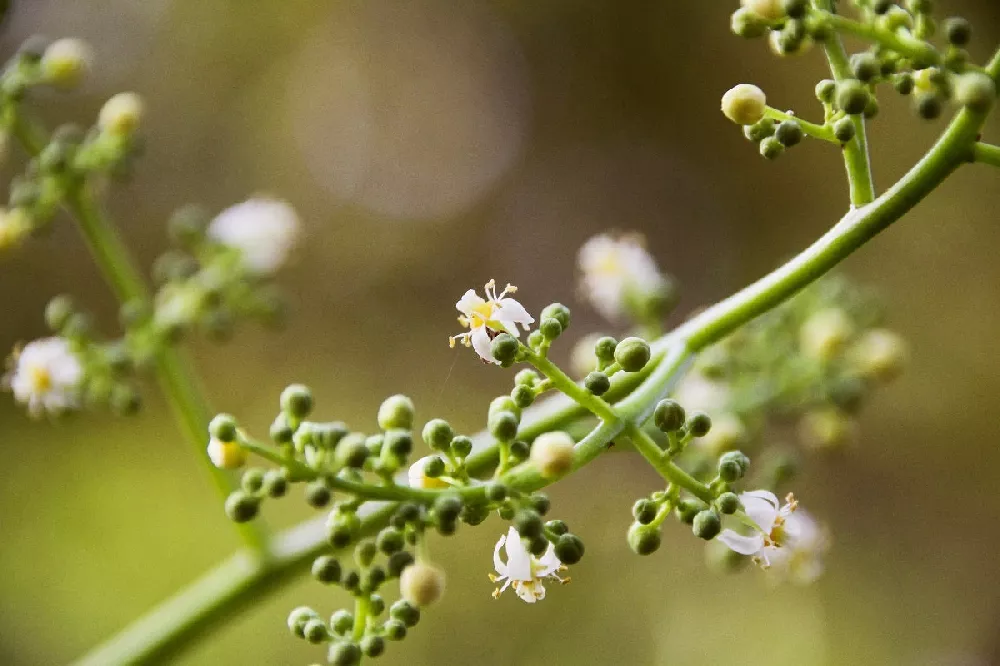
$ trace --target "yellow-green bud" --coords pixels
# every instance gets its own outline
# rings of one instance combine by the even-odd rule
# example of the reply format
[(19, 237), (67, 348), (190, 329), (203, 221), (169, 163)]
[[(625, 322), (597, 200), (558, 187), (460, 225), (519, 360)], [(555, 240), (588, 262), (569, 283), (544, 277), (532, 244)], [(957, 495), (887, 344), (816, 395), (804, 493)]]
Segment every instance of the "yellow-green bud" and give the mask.
[(756, 123), (764, 117), (766, 106), (766, 96), (760, 88), (751, 84), (739, 84), (726, 92), (722, 97), (721, 106), (722, 112), (732, 121), (740, 125), (751, 125)]
[(811, 358), (822, 361), (829, 361), (842, 351), (854, 332), (854, 326), (847, 314), (839, 308), (830, 308), (816, 312), (803, 323), (800, 332), (800, 348), (805, 355)]
[(92, 52), (90, 46), (82, 40), (71, 38), (64, 38), (53, 42), (44, 50), (40, 63), (41, 73), (47, 83), (67, 88), (76, 86), (88, 71), (92, 61)]
[(98, 125), (102, 131), (112, 135), (127, 136), (135, 133), (141, 123), (144, 112), (144, 104), (142, 99), (138, 94), (130, 92), (116, 94), (108, 100), (100, 110), (98, 118)]
[(408, 430), (412, 428), (415, 407), (412, 400), (404, 395), (395, 395), (386, 399), (379, 408), (377, 419), (379, 427), (384, 430), (397, 429)]
[(957, 77), (954, 86), (954, 97), (956, 101), (974, 111), (983, 113), (989, 110), (995, 102), (997, 95), (996, 85), (990, 77), (980, 72), (968, 72)]
[(775, 21), (785, 17), (785, 10), (783, 6), (782, 0), (742, 0), (742, 6), (757, 15), (769, 21)]
[(850, 417), (835, 409), (822, 409), (807, 413), (802, 418), (799, 424), (799, 433), (803, 443), (815, 449), (828, 450), (840, 449), (853, 443), (857, 434), (857, 425)]
[(883, 381), (894, 379), (901, 372), (906, 363), (908, 352), (906, 343), (900, 336), (893, 332), (885, 329), (873, 329), (864, 333), (857, 342), (851, 352), (852, 359), (858, 371), (864, 376)]
[(574, 440), (565, 432), (558, 431), (540, 434), (531, 446), (530, 459), (543, 477), (548, 479), (560, 477), (571, 469), (573, 461)]
[(400, 577), (400, 590), (402, 598), (408, 601), (418, 608), (427, 606), (435, 602), (443, 595), (445, 584), (445, 576), (441, 569), (431, 564), (419, 561), (405, 569)]

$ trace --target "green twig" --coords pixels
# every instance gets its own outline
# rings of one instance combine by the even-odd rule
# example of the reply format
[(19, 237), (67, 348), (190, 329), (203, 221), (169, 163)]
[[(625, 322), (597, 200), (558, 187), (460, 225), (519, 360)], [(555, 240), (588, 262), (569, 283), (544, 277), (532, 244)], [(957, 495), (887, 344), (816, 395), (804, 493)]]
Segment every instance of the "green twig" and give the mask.
[(793, 114), (781, 111), (772, 107), (767, 107), (765, 111), (765, 117), (779, 121), (794, 120), (799, 124), (805, 134), (814, 138), (840, 145), (840, 141), (836, 138), (831, 127), (825, 125), (821, 125), (807, 121)]
[(980, 163), (1000, 167), (1000, 146), (980, 142), (974, 145), (973, 157), (974, 161)]

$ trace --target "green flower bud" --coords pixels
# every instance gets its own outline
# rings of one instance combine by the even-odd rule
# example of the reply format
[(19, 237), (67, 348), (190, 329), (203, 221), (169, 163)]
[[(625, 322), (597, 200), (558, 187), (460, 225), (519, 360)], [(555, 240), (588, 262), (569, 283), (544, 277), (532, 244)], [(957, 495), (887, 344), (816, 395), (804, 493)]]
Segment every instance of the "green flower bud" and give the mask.
[(72, 299), (66, 295), (61, 295), (50, 300), (45, 309), (44, 317), (47, 325), (51, 330), (56, 332), (61, 331), (75, 311)]
[(452, 522), (457, 519), (463, 503), (459, 497), (452, 495), (444, 495), (436, 499), (433, 505), (434, 512), (438, 519), (447, 522)]
[(874, 96), (871, 96), (865, 109), (863, 114), (866, 119), (871, 119), (877, 116), (880, 109), (879, 104), (877, 100)]
[(324, 555), (315, 559), (312, 566), (312, 575), (320, 582), (326, 584), (338, 583), (341, 579), (342, 571), (341, 564), (335, 557), (328, 555)]
[(325, 449), (332, 449), (338, 445), (349, 433), (349, 431), (344, 423), (340, 422), (327, 422), (325, 423), (316, 423), (312, 425), (313, 433), (313, 443), (318, 447)]
[(526, 339), (527, 346), (533, 349), (538, 349), (544, 342), (544, 338), (540, 330), (536, 329), (536, 330), (530, 332)]
[(585, 548), (581, 539), (575, 535), (570, 533), (566, 533), (559, 536), (554, 545), (554, 552), (558, 559), (564, 564), (569, 565), (573, 565), (579, 562), (582, 558), (585, 552)]
[(753, 125), (744, 126), (744, 136), (749, 140), (755, 143), (759, 143), (765, 139), (775, 134), (775, 124), (773, 120), (769, 118), (764, 118)]
[(721, 109), (725, 116), (735, 123), (741, 125), (752, 125), (764, 117), (766, 106), (766, 96), (760, 88), (751, 84), (739, 84), (728, 91), (722, 96)]
[(720, 477), (724, 482), (731, 483), (743, 478), (749, 468), (750, 460), (746, 455), (739, 451), (731, 451), (722, 455), (719, 460), (718, 472)]
[(387, 578), (387, 572), (382, 566), (375, 565), (368, 570), (362, 579), (359, 587), (362, 592), (368, 594), (380, 588)]
[(43, 79), (50, 84), (66, 88), (75, 87), (90, 69), (92, 59), (92, 52), (89, 45), (79, 39), (65, 38), (52, 42), (43, 52), (40, 62), (40, 68)]
[(498, 513), (501, 519), (507, 521), (511, 520), (515, 517), (516, 509), (511, 503), (507, 502), (502, 505), (498, 508)]
[(804, 17), (809, 7), (809, 3), (808, 0), (782, 0), (782, 8), (787, 16), (794, 19), (800, 19)]
[(526, 368), (517, 372), (514, 379), (515, 385), (520, 386), (534, 387), (540, 380), (538, 373), (532, 369)]
[(399, 551), (389, 556), (386, 567), (388, 575), (393, 578), (398, 578), (404, 570), (414, 562), (414, 558), (412, 554), (406, 551)]
[(872, 3), (872, 9), (874, 13), (881, 16), (888, 12), (890, 8), (894, 6), (894, 0), (874, 0)]
[(345, 591), (353, 593), (353, 592), (357, 591), (360, 585), (360, 574), (356, 571), (348, 571), (343, 576), (341, 583), (341, 585)]
[(741, 4), (750, 11), (768, 21), (777, 21), (785, 17), (785, 10), (782, 0), (742, 0)]
[(907, 344), (900, 336), (887, 329), (872, 329), (864, 333), (858, 340), (850, 352), (853, 367), (858, 371), (861, 376), (881, 381), (888, 381), (898, 376), (906, 365), (908, 354)]
[(471, 526), (475, 526), (480, 524), (486, 520), (490, 514), (490, 510), (489, 506), (482, 504), (475, 505), (467, 504), (463, 506), (460, 516), (462, 521)]
[(125, 384), (118, 384), (113, 388), (110, 400), (110, 406), (114, 413), (119, 415), (126, 416), (134, 415), (141, 409), (142, 403), (142, 398), (135, 387)]
[(721, 513), (728, 515), (735, 513), (740, 508), (740, 501), (737, 495), (731, 491), (720, 494), (716, 501), (716, 506)]
[(968, 44), (971, 39), (971, 25), (966, 19), (959, 17), (950, 17), (944, 21), (944, 30), (947, 40), (951, 45), (958, 46), (964, 46)]
[(738, 36), (746, 38), (756, 38), (764, 36), (770, 29), (769, 22), (749, 10), (745, 7), (741, 7), (731, 15), (730, 24), (731, 31)]
[(391, 605), (389, 612), (390, 617), (402, 623), (407, 627), (411, 627), (416, 626), (420, 619), (420, 611), (418, 607), (404, 599), (400, 599)]
[(287, 417), (284, 413), (280, 413), (272, 423), (269, 430), (269, 434), (273, 441), (278, 444), (289, 444), (293, 441), (294, 430), (289, 423)]
[(627, 534), (627, 539), (629, 547), (637, 554), (643, 556), (650, 555), (659, 549), (661, 544), (661, 535), (658, 527), (637, 523), (633, 523), (630, 527)]
[(345, 635), (352, 631), (354, 620), (354, 615), (349, 611), (345, 609), (339, 609), (332, 614), (330, 621), (330, 626), (336, 634)]
[(712, 509), (706, 509), (695, 515), (692, 525), (692, 531), (696, 536), (705, 540), (711, 540), (721, 532), (721, 521), (720, 517), (716, 511)]
[(412, 452), (413, 445), (410, 433), (406, 430), (393, 429), (384, 433), (383, 440), (383, 452), (387, 451), (394, 456), (404, 459)]
[(803, 354), (810, 358), (825, 362), (831, 361), (842, 352), (847, 343), (854, 334), (854, 325), (850, 318), (845, 311), (839, 308), (829, 308), (819, 311), (810, 316), (803, 324), (799, 333), (799, 344)]
[(561, 327), (560, 332), (565, 330), (569, 327), (571, 319), (571, 314), (569, 308), (560, 303), (552, 303), (544, 308), (541, 312), (540, 319), (543, 323), (547, 319), (551, 318), (557, 320)]
[(870, 94), (866, 86), (856, 79), (845, 79), (837, 83), (836, 90), (836, 103), (838, 107), (848, 114), (852, 115), (861, 114), (867, 105), (869, 100)]
[(235, 418), (231, 415), (223, 413), (215, 416), (211, 421), (209, 425), (209, 432), (212, 437), (222, 442), (227, 443), (236, 441), (237, 435), (237, 423)]
[(926, 120), (932, 120), (938, 118), (941, 114), (943, 107), (941, 96), (934, 92), (918, 92), (914, 97), (914, 104), (917, 114), (922, 118)]
[(843, 117), (834, 122), (832, 126), (835, 138), (843, 144), (845, 144), (855, 137), (856, 129), (855, 125), (851, 118)]
[(636, 372), (642, 369), (648, 363), (651, 353), (649, 345), (645, 340), (637, 337), (628, 337), (620, 342), (616, 345), (614, 356), (615, 360), (622, 368), (625, 372)]
[(780, 123), (777, 127), (775, 134), (775, 138), (785, 147), (791, 147), (796, 145), (802, 141), (804, 134), (801, 126), (799, 122), (792, 120), (787, 120)]
[(485, 486), (485, 492), (487, 499), (493, 502), (503, 501), (507, 497), (508, 491), (507, 487), (503, 483), (496, 481), (490, 481)]
[(562, 476), (571, 470), (574, 459), (573, 455), (575, 442), (566, 432), (554, 431), (539, 435), (531, 446), (530, 459), (543, 478), (552, 479)]
[(369, 614), (376, 617), (380, 615), (385, 611), (386, 603), (382, 596), (375, 594), (370, 596)]
[(361, 639), (359, 646), (362, 652), (365, 656), (374, 658), (383, 654), (385, 650), (385, 640), (380, 636), (376, 636), (368, 635)]
[(603, 366), (614, 362), (618, 341), (614, 338), (609, 336), (605, 336), (598, 339), (594, 346), (594, 353), (597, 359)]
[(339, 466), (355, 469), (361, 469), (370, 454), (370, 452), (364, 441), (357, 438), (346, 438), (339, 443), (335, 450), (335, 460)]
[(394, 619), (390, 619), (384, 624), (383, 629), (385, 633), (385, 637), (389, 640), (397, 641), (402, 640), (405, 638), (407, 631), (406, 626), (401, 622)]
[(520, 419), (521, 410), (509, 395), (504, 395), (493, 399), (490, 404), (488, 411), (488, 415), (492, 416), (496, 412), (508, 411), (513, 413)]
[(408, 430), (412, 428), (415, 408), (412, 400), (404, 395), (395, 395), (386, 399), (381, 405), (378, 411), (377, 421), (379, 426), (382, 430), (399, 429)]
[(601, 396), (609, 390), (611, 385), (610, 378), (604, 373), (599, 371), (595, 371), (590, 373), (585, 377), (584, 382), (585, 388), (596, 396)]
[(759, 147), (759, 151), (762, 157), (770, 160), (775, 159), (781, 156), (785, 149), (784, 145), (775, 137), (768, 137), (760, 142)]
[(992, 107), (996, 99), (997, 94), (996, 85), (991, 77), (979, 72), (968, 72), (957, 77), (954, 87), (954, 96), (956, 102), (978, 113), (984, 113)]
[(648, 499), (640, 499), (633, 504), (632, 515), (639, 524), (646, 525), (652, 522), (655, 518), (658, 512), (658, 507), (655, 503)]
[(330, 490), (322, 480), (317, 480), (308, 484), (305, 489), (305, 494), (306, 502), (311, 506), (315, 508), (322, 508), (328, 505), (332, 498), (332, 494)]
[(287, 472), (283, 468), (278, 470), (269, 470), (264, 476), (262, 489), (269, 497), (276, 498), (283, 497), (287, 492), (288, 485), (287, 476)]
[(699, 499), (695, 498), (685, 498), (680, 500), (675, 508), (675, 513), (679, 520), (687, 524), (692, 524), (696, 515), (703, 510), (707, 508), (707, 505)]
[(656, 427), (660, 430), (666, 433), (677, 431), (684, 425), (686, 416), (685, 411), (681, 405), (676, 401), (671, 399), (664, 399), (659, 402), (654, 409), (653, 420)]
[(312, 411), (313, 405), (313, 399), (311, 390), (307, 387), (301, 384), (292, 384), (285, 388), (280, 395), (280, 406), (282, 410), (297, 419), (305, 418)]
[(552, 341), (559, 337), (563, 330), (562, 326), (558, 320), (554, 318), (545, 318), (547, 319), (542, 319), (539, 325), (539, 329), (546, 340), (551, 342)]
[(246, 492), (252, 494), (260, 492), (263, 486), (264, 480), (265, 470), (258, 468), (251, 468), (244, 472), (241, 478), (241, 488)]
[(528, 386), (518, 385), (512, 389), (511, 396), (519, 408), (525, 408), (531, 405), (534, 401), (536, 396), (534, 390)]
[(468, 436), (457, 436), (452, 439), (450, 446), (452, 453), (459, 458), (465, 458), (470, 455), (473, 447), (473, 442)]
[(356, 564), (362, 568), (369, 567), (378, 553), (378, 549), (374, 541), (370, 540), (364, 540), (357, 544), (354, 550), (354, 556)]
[(873, 81), (880, 74), (881, 64), (878, 59), (872, 52), (861, 52), (853, 55), (850, 60), (850, 65), (855, 78), (865, 83)]
[[(352, 642), (342, 641), (331, 646), (328, 655), (328, 663), (334, 666), (356, 666), (361, 663), (362, 649), (358, 645)], [(377, 637), (369, 637), (375, 639), (382, 640)]]
[(539, 536), (530, 540), (527, 546), (527, 549), (530, 554), (537, 558), (542, 557), (548, 548), (550, 543), (545, 536)]
[(528, 443), (520, 440), (516, 440), (510, 443), (510, 451), (511, 463), (514, 464), (524, 461), (530, 456), (530, 448)]
[(690, 415), (686, 424), (687, 431), (694, 437), (703, 437), (708, 434), (712, 427), (712, 420), (705, 412), (696, 412)]
[(242, 491), (238, 490), (233, 492), (227, 497), (224, 507), (227, 516), (233, 521), (239, 523), (247, 522), (255, 518), (258, 513), (260, 501), (259, 499)]
[(429, 605), (440, 599), (444, 592), (445, 582), (444, 572), (440, 568), (428, 563), (419, 561), (405, 569), (400, 577), (400, 590), (401, 596), (415, 606), (421, 608)]
[(320, 618), (313, 618), (306, 622), (303, 628), (303, 632), (305, 639), (312, 643), (317, 644), (329, 640), (329, 632), (325, 623)]
[(518, 416), (512, 412), (503, 411), (491, 414), (488, 420), (488, 428), (493, 437), (502, 442), (510, 442), (516, 437), (519, 424)]
[(490, 344), (491, 355), (501, 367), (509, 367), (515, 362), (520, 346), (516, 338), (507, 333), (502, 333), (493, 338)]
[(445, 472), (445, 463), (443, 459), (437, 456), (428, 456), (423, 466), (423, 475), (432, 479), (442, 476)]
[(99, 113), (98, 122), (98, 127), (105, 133), (118, 136), (129, 136), (135, 133), (138, 129), (144, 114), (144, 104), (142, 98), (134, 92), (123, 92), (113, 96), (104, 104)]
[(376, 538), (376, 544), (379, 551), (386, 555), (391, 555), (402, 550), (405, 545), (404, 535), (402, 531), (392, 526), (385, 528), (379, 532)]
[(516, 513), (513, 522), (515, 528), (522, 538), (527, 539), (532, 539), (541, 535), (543, 530), (543, 525), (540, 516), (536, 511), (529, 509), (522, 509)]
[(553, 534), (559, 536), (568, 533), (569, 529), (567, 524), (561, 520), (550, 520), (545, 523), (545, 529), (546, 533)]
[(287, 624), (290, 632), (295, 636), (300, 638), (304, 638), (304, 628), (306, 623), (311, 620), (320, 618), (317, 612), (308, 607), (304, 606), (300, 606), (291, 611), (287, 620)]

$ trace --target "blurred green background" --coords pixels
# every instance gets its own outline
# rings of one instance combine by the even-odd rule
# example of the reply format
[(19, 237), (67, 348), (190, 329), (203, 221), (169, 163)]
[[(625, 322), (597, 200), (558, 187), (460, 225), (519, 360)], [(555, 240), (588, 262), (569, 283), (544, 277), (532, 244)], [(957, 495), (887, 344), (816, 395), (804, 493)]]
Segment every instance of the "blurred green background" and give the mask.
[[(662, 264), (684, 284), (684, 312), (718, 298), (756, 278), (821, 234), (845, 210), (846, 190), (838, 151), (811, 141), (767, 164), (717, 110), (720, 93), (741, 80), (759, 83), (774, 105), (818, 117), (811, 89), (825, 71), (819, 51), (779, 61), (759, 42), (744, 42), (727, 32), (732, 2), (549, 0), (369, 0), (350, 2), (235, 0), (26, 0), (16, 3), (0, 38), (5, 55), (32, 33), (90, 39), (99, 64), (81, 95), (39, 94), (36, 105), (49, 121), (90, 120), (110, 93), (135, 89), (148, 99), (147, 151), (132, 180), (109, 194), (123, 232), (145, 266), (165, 247), (164, 221), (174, 207), (194, 200), (217, 210), (262, 191), (290, 199), (305, 221), (307, 241), (282, 279), (292, 299), (290, 326), (279, 335), (244, 327), (228, 346), (192, 345), (216, 409), (234, 412), (260, 433), (273, 416), (280, 388), (294, 380), (314, 386), (320, 415), (371, 429), (379, 401), (396, 391), (415, 397), (421, 419), (442, 415), (467, 432), (480, 428), (488, 398), (509, 388), (510, 376), (446, 345), (458, 295), (491, 277), (514, 282), (530, 310), (557, 299), (574, 304), (575, 249), (591, 234), (609, 228), (641, 230)], [(657, 486), (655, 474), (629, 455), (610, 456), (552, 489), (555, 511), (586, 539), (588, 556), (543, 603), (528, 607), (512, 595), (490, 600), (491, 548), (503, 528), (497, 519), (433, 544), (434, 556), (449, 569), (449, 593), (402, 645), (392, 645), (384, 664), (886, 664), (966, 666), (1000, 663), (1000, 498), (995, 491), (1000, 455), (993, 401), (1000, 390), (997, 303), (1000, 179), (990, 168), (971, 166), (848, 263), (847, 272), (882, 289), (892, 324), (913, 342), (912, 369), (866, 408), (861, 448), (846, 457), (810, 461), (796, 493), (836, 535), (826, 575), (816, 586), (771, 588), (757, 571), (724, 578), (705, 569), (702, 546), (677, 524), (667, 525), (664, 548), (650, 558), (633, 557), (624, 542), (631, 502)], [(32, 423), (6, 399), (0, 402), (0, 440), (5, 454), (0, 480), (0, 664), (64, 664), (194, 578), (238, 546), (220, 505), (150, 385), (148, 410), (132, 420), (89, 414), (58, 424)], [(115, 332), (115, 306), (70, 224), (64, 219), (52, 235), (0, 260), (1, 350), (44, 334), (41, 312), (48, 298), (68, 290), (95, 310), (106, 332)], [(303, 664), (321, 660), (323, 651), (289, 637), (283, 621), (292, 606), (308, 602), (326, 614), (345, 600), (306, 579), (278, 596), (264, 599), (176, 662), (183, 664)], [(886, 94), (871, 131), (876, 180), (883, 187), (920, 156), (943, 124), (916, 121), (904, 101)], [(977, 30), (971, 50), (982, 61), (1000, 39), (1000, 7), (995, 0), (941, 1), (942, 11), (968, 16)], [(289, 525), (309, 513), (297, 496), (266, 508), (269, 524)], [(602, 325), (583, 305), (575, 309), (573, 339)], [(1000, 140), (996, 121), (986, 135)]]

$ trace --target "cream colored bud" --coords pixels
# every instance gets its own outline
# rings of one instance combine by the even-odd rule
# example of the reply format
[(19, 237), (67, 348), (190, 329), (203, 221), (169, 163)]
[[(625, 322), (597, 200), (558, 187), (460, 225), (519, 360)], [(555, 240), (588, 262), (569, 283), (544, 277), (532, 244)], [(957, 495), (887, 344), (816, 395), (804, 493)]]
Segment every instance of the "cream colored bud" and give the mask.
[(17, 208), (9, 210), (4, 208), (0, 208), (0, 252), (17, 246), (26, 238), (30, 231), (31, 227), (30, 220), (27, 214), (21, 209)]
[(107, 101), (99, 112), (98, 125), (101, 130), (110, 134), (126, 136), (135, 133), (142, 121), (144, 110), (144, 104), (142, 99), (138, 94), (130, 92), (116, 94)]
[(92, 52), (90, 46), (82, 40), (70, 38), (55, 40), (45, 49), (40, 62), (41, 71), (45, 81), (51, 84), (67, 88), (76, 86), (89, 70), (92, 62)]
[(766, 96), (760, 88), (751, 84), (738, 84), (725, 93), (722, 98), (721, 105), (722, 112), (732, 121), (740, 125), (752, 125), (763, 119), (766, 108)]
[(908, 355), (907, 343), (897, 334), (886, 329), (872, 329), (862, 335), (850, 352), (851, 358), (856, 368), (863, 376), (882, 381), (888, 381), (899, 375), (905, 366)]
[(799, 434), (804, 444), (812, 448), (822, 450), (834, 450), (843, 448), (854, 443), (857, 435), (857, 426), (854, 420), (836, 409), (828, 408), (805, 413), (799, 424)]
[(847, 314), (839, 308), (830, 308), (816, 312), (810, 316), (801, 327), (800, 334), (800, 350), (808, 357), (822, 361), (829, 361), (842, 352), (845, 346), (854, 333), (854, 326)]
[(238, 443), (234, 442), (223, 442), (215, 438), (211, 438), (207, 448), (208, 455), (214, 465), (219, 468), (224, 469), (237, 469), (241, 467), (245, 464), (247, 457), (246, 453)]
[(728, 451), (739, 449), (747, 444), (749, 440), (749, 433), (743, 421), (734, 414), (726, 412), (712, 416), (711, 428), (707, 434), (700, 438), (693, 440), (696, 446), (709, 452), (715, 456)]
[(410, 487), (426, 489), (438, 489), (450, 487), (448, 483), (440, 479), (426, 476), (425, 471), (425, 465), (437, 456), (430, 455), (421, 458), (414, 462), (408, 470), (408, 482)]
[(785, 16), (782, 0), (742, 0), (741, 4), (748, 10), (764, 19), (771, 21), (779, 20)]
[(544, 478), (555, 478), (563, 475), (571, 470), (573, 462), (574, 441), (567, 433), (558, 431), (540, 434), (531, 445), (530, 460)]
[(445, 575), (441, 569), (429, 563), (418, 561), (412, 565), (404, 569), (400, 577), (400, 591), (403, 598), (418, 607), (425, 607), (439, 600), (444, 593), (445, 583)]

